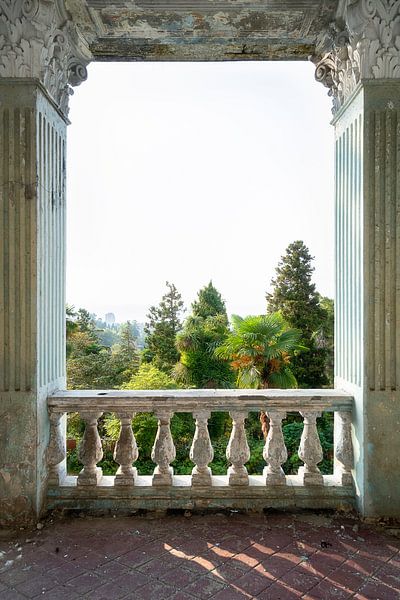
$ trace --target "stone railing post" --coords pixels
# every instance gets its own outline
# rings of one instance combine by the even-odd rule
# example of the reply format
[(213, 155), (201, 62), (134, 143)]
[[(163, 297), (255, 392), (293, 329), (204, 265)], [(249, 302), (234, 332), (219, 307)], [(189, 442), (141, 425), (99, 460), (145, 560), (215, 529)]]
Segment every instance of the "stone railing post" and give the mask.
[(135, 437), (132, 430), (132, 420), (134, 413), (121, 412), (116, 415), (120, 419), (121, 427), (119, 437), (114, 450), (114, 460), (120, 465), (115, 476), (114, 485), (121, 486), (134, 485), (135, 478), (137, 475), (137, 469), (131, 465), (138, 459), (138, 450)]
[(231, 434), (227, 448), (226, 453), (227, 458), (231, 465), (228, 470), (228, 477), (229, 485), (236, 486), (240, 486), (249, 485), (249, 480), (247, 470), (244, 465), (250, 459), (250, 452), (247, 440), (244, 423), (247, 413), (243, 411), (232, 411), (230, 413), (233, 423)]
[(79, 446), (78, 457), (84, 466), (78, 476), (77, 481), (77, 486), (93, 486), (98, 485), (102, 477), (102, 469), (96, 466), (103, 456), (102, 444), (97, 427), (97, 422), (103, 412), (81, 411), (80, 415), (85, 422), (85, 430), (83, 438)]
[(50, 439), (46, 454), (48, 469), (48, 484), (57, 486), (60, 484), (61, 468), (61, 463), (66, 457), (66, 444), (64, 426), (64, 414), (50, 411), (49, 413), (50, 427)]
[(299, 468), (299, 474), (304, 485), (323, 485), (323, 477), (317, 465), (323, 459), (323, 454), (316, 423), (316, 419), (321, 416), (321, 413), (304, 411), (299, 413), (304, 417), (304, 426), (302, 434), (298, 453), (301, 460), (305, 463), (304, 466)]
[(353, 448), (351, 432), (351, 426), (352, 416), (350, 412), (341, 411), (335, 413), (335, 430), (334, 434), (335, 440), (335, 475), (337, 475), (342, 485), (352, 485), (353, 481), (351, 470), (352, 470), (354, 461), (353, 454)]
[(207, 466), (213, 459), (214, 454), (208, 430), (208, 420), (210, 417), (211, 412), (202, 410), (192, 413), (196, 421), (196, 429), (192, 445), (190, 451), (190, 460), (196, 464), (192, 471), (191, 486), (206, 486), (211, 485), (212, 481), (211, 469)]
[(287, 450), (284, 441), (282, 430), (282, 420), (287, 414), (280, 411), (267, 411), (270, 422), (270, 426), (263, 453), (263, 457), (267, 463), (263, 473), (265, 477), (266, 484), (277, 485), (286, 485), (286, 477), (281, 466), (287, 459)]
[(158, 429), (151, 455), (152, 460), (157, 464), (154, 470), (152, 481), (153, 486), (172, 485), (173, 469), (169, 464), (175, 459), (176, 453), (175, 448), (170, 428), (170, 421), (172, 414), (170, 410), (161, 410), (154, 413), (158, 420)]

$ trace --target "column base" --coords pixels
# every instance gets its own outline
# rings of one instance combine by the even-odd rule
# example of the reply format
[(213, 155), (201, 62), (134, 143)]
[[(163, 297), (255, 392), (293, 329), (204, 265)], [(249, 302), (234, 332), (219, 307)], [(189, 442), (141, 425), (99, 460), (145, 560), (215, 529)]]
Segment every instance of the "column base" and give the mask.
[(233, 466), (228, 468), (227, 476), (228, 474), (228, 481), (230, 486), (249, 486), (249, 479), (247, 470), (244, 466), (241, 471), (235, 471)]
[(152, 481), (152, 485), (157, 487), (158, 486), (171, 486), (173, 481), (173, 467), (169, 467), (167, 472), (160, 472), (159, 467), (156, 467), (153, 474)]
[(345, 486), (349, 486), (353, 485), (353, 478), (351, 473), (340, 470), (338, 474), (338, 480), (341, 485)]
[(265, 477), (265, 481), (266, 485), (286, 485), (286, 477), (282, 469), (277, 473), (271, 472), (270, 467), (266, 466), (263, 471), (263, 476)]
[(319, 472), (311, 472), (306, 470), (305, 466), (299, 468), (298, 473), (299, 478), (302, 480), (303, 485), (307, 486), (310, 485), (323, 485), (323, 475)]
[(137, 469), (133, 467), (131, 468), (131, 472), (126, 473), (122, 473), (121, 471), (121, 467), (119, 467), (115, 476), (114, 482), (114, 486), (131, 486), (135, 484), (135, 479), (137, 476)]
[(211, 470), (208, 466), (203, 472), (199, 472), (197, 467), (194, 467), (192, 471), (191, 482), (191, 487), (197, 487), (212, 486), (212, 475)]
[(95, 473), (85, 473), (84, 468), (79, 474), (77, 480), (77, 486), (95, 486), (99, 485), (103, 475), (101, 467), (96, 467)]

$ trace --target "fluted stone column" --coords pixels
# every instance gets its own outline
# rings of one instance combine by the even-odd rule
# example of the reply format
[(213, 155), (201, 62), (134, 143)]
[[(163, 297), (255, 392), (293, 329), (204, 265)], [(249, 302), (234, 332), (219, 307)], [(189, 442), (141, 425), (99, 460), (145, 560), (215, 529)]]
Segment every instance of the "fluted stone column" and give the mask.
[(49, 437), (50, 427), (46, 400), (48, 393), (65, 386), (65, 157), (68, 95), (72, 92), (69, 84), (75, 85), (86, 76), (83, 48), (78, 50), (76, 34), (61, 1), (27, 0), (0, 0), (0, 523), (23, 521), (39, 514), (42, 506), (47, 474), (45, 452)]
[[(400, 0), (351, 0), (343, 3), (343, 12), (338, 18), (336, 38), (332, 42), (331, 49), (318, 60), (316, 75), (329, 89), (334, 102), (334, 115), (336, 159), (336, 280), (335, 385), (354, 394), (355, 400), (352, 428), (354, 451), (354, 479), (359, 507), (363, 514), (371, 516), (400, 516), (400, 209)], [(335, 423), (337, 444), (341, 449), (346, 439), (340, 430), (346, 423), (338, 416)], [(353, 457), (347, 453), (339, 467), (339, 475), (351, 469)]]

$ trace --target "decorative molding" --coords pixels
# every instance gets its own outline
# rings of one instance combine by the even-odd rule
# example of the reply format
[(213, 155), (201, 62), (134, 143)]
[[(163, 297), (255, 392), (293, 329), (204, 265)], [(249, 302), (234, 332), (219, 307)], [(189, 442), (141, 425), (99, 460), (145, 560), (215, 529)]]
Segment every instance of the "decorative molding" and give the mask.
[(311, 59), (316, 65), (315, 78), (328, 88), (333, 100), (333, 113), (337, 112), (349, 97), (359, 82), (365, 79), (400, 79), (400, 0), (345, 0), (343, 12), (325, 38), (325, 48), (321, 49)]
[(77, 86), (87, 78), (86, 66), (91, 60), (90, 52), (80, 37), (77, 29), (70, 19), (64, 5), (64, 0), (0, 0), (0, 77), (36, 78), (40, 80), (63, 114), (67, 117), (69, 96), (73, 94), (72, 86)]

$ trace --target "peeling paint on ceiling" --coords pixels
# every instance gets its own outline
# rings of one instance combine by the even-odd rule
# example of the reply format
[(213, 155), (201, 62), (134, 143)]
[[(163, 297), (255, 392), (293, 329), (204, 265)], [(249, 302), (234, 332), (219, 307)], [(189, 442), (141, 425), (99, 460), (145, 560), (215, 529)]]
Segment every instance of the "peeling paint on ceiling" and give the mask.
[(102, 0), (67, 0), (68, 9), (97, 60), (264, 60), (305, 59), (314, 52), (316, 44), (335, 18), (338, 2), (331, 0), (211, 0), (144, 0), (130, 1), (116, 0), (109, 2)]

